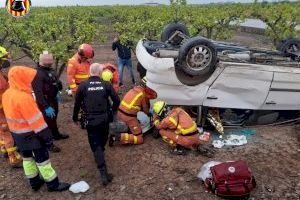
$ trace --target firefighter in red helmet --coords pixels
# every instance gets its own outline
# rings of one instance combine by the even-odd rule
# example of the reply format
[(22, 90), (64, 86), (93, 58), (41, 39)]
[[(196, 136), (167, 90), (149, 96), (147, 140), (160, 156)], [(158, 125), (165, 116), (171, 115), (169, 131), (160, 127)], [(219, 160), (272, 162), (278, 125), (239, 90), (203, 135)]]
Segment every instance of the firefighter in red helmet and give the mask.
[(94, 57), (94, 51), (91, 45), (87, 44), (84, 44), (80, 45), (76, 54), (69, 60), (67, 68), (67, 77), (69, 85), (69, 87), (72, 91), (73, 96), (75, 95), (77, 88), (78, 85), (83, 81), (87, 80), (89, 77), (89, 71), (91, 63), (92, 62), (88, 61)]

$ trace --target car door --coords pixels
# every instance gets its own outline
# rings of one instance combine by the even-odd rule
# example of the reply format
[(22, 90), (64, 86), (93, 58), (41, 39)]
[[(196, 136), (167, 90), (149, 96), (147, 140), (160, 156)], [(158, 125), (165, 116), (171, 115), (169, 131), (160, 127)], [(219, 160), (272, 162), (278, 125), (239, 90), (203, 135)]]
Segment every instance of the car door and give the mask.
[(270, 89), (269, 93), (261, 109), (268, 110), (300, 110), (300, 73), (278, 72), (274, 72), (274, 76)]
[(245, 109), (260, 109), (264, 103), (268, 95), (272, 80), (273, 76), (273, 72), (261, 70), (247, 66), (240, 65), (232, 65), (228, 64), (223, 71), (213, 84), (212, 84), (207, 93), (203, 105), (210, 107), (228, 108)]

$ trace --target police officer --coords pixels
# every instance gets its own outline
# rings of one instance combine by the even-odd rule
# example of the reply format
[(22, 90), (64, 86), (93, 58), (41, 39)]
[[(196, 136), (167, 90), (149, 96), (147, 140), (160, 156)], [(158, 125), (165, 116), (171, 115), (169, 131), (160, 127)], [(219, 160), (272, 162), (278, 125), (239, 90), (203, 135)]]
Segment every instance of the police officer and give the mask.
[(82, 82), (79, 86), (76, 93), (75, 102), (73, 113), (73, 120), (75, 124), (78, 124), (78, 115), (81, 106), (86, 115), (87, 125), (88, 138), (90, 146), (95, 158), (96, 163), (101, 175), (102, 184), (105, 186), (112, 181), (112, 175), (108, 174), (105, 162), (104, 155), (105, 146), (108, 139), (108, 131), (109, 127), (108, 114), (108, 108), (109, 98), (113, 101), (112, 110), (116, 112), (120, 104), (120, 100), (115, 92), (112, 86), (109, 82), (103, 81), (100, 77), (103, 69), (101, 67), (99, 63), (95, 63), (90, 66), (90, 78), (86, 81)]
[[(46, 51), (40, 55), (39, 60), (39, 64), (37, 68), (37, 74), (33, 80), (32, 85), (35, 94), (37, 105), (38, 103), (39, 108), (43, 114), (46, 122), (52, 133), (53, 139), (58, 140), (62, 139), (66, 139), (70, 136), (60, 133), (58, 129), (57, 122), (58, 107), (58, 103), (60, 100), (60, 95), (59, 91), (62, 90), (62, 83), (57, 78), (54, 72), (51, 68), (53, 61), (53, 56)], [(48, 150), (55, 152), (59, 152), (60, 150), (57, 146), (53, 146)]]

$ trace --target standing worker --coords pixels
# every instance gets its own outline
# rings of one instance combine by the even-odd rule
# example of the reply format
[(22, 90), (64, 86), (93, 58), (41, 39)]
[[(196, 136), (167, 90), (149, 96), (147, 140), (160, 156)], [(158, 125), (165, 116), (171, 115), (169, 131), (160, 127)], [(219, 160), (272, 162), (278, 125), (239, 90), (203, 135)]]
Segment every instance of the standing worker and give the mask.
[[(48, 126), (51, 131), (54, 140), (66, 139), (70, 136), (60, 133), (58, 129), (57, 122), (58, 108), (58, 104), (61, 98), (59, 93), (62, 89), (62, 83), (57, 78), (54, 72), (51, 67), (53, 63), (53, 55), (45, 51), (40, 55), (39, 60), (39, 64), (37, 68), (37, 73), (32, 83), (33, 90), (35, 94), (37, 104), (39, 108), (42, 112), (45, 120)], [(52, 146), (49, 150), (55, 152), (59, 150), (57, 146)]]
[(130, 73), (131, 79), (133, 84), (135, 84), (135, 80), (133, 71), (132, 66), (131, 54), (130, 42), (127, 42), (127, 44), (122, 44), (120, 41), (119, 37), (115, 37), (113, 42), (112, 45), (112, 49), (113, 51), (117, 50), (118, 54), (118, 61), (119, 79), (119, 85), (120, 87), (123, 86), (123, 75), (124, 67), (126, 66)]
[(115, 141), (120, 141), (121, 144), (143, 144), (143, 138), (142, 129), (140, 124), (137, 118), (137, 112), (141, 111), (150, 116), (149, 110), (150, 106), (150, 99), (157, 99), (157, 93), (150, 88), (146, 86), (147, 80), (145, 76), (142, 81), (140, 86), (136, 86), (132, 89), (127, 92), (123, 98), (120, 106), (118, 112), (118, 117), (127, 124), (130, 130), (130, 133), (122, 133), (119, 135), (111, 136), (109, 143), (111, 147)]
[(175, 153), (180, 155), (184, 153), (186, 149), (198, 150), (199, 152), (207, 154), (205, 155), (210, 157), (212, 152), (207, 151), (203, 152), (203, 147), (202, 149), (201, 145), (204, 141), (200, 140), (200, 135), (198, 131), (196, 123), (195, 123), (188, 113), (186, 113), (183, 109), (179, 107), (175, 107), (167, 113), (166, 105), (168, 105), (163, 101), (158, 101), (153, 104), (154, 120), (154, 124), (158, 130), (164, 141), (166, 141), (173, 149)]
[(108, 121), (108, 103), (110, 97), (113, 103), (112, 108), (113, 111), (117, 111), (120, 103), (120, 99), (115, 92), (112, 86), (109, 82), (104, 81), (100, 78), (102, 71), (101, 64), (95, 63), (90, 66), (90, 78), (79, 85), (78, 89), (76, 93), (74, 109), (73, 114), (73, 120), (76, 125), (78, 122), (78, 116), (81, 105), (86, 116), (87, 124), (86, 128), (87, 128), (89, 144), (94, 155), (96, 163), (101, 175), (102, 183), (105, 186), (112, 181), (112, 175), (107, 172), (104, 153), (105, 147), (108, 137), (109, 122)]
[(49, 192), (58, 191), (63, 191), (68, 189), (70, 185), (66, 183), (60, 183), (55, 171), (52, 167), (49, 158), (47, 147), (52, 145), (51, 133), (35, 101), (31, 84), (37, 72), (36, 70), (28, 67), (16, 66), (11, 68), (8, 74), (9, 87), (3, 95), (3, 107), (10, 131), (23, 158), (23, 166), (25, 174), (28, 179), (33, 190), (36, 191), (40, 189), (45, 181)]
[(87, 44), (82, 44), (78, 49), (77, 53), (69, 60), (67, 68), (67, 77), (69, 85), (69, 87), (72, 91), (72, 94), (75, 98), (75, 94), (78, 86), (82, 81), (89, 79), (89, 71), (91, 63), (90, 63), (89, 59), (92, 59), (94, 56), (94, 51), (91, 45)]
[[(9, 163), (12, 167), (21, 167), (21, 163), (22, 161), (21, 157), (17, 151), (16, 152), (16, 148), (14, 145), (14, 141), (12, 137), (10, 131), (9, 133), (7, 122), (4, 114), (2, 102), (2, 97), (3, 93), (7, 90), (8, 86), (8, 84), (6, 78), (0, 71), (0, 144), (1, 152), (8, 155)], [(0, 46), (0, 70), (1, 70), (10, 66), (9, 58), (9, 54), (6, 49)]]

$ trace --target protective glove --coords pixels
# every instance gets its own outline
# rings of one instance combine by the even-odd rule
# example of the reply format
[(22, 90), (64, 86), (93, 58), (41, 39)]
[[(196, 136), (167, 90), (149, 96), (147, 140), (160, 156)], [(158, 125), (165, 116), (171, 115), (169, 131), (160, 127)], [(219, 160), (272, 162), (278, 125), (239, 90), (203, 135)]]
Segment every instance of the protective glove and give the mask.
[(58, 92), (58, 93), (55, 98), (58, 103), (62, 102), (61, 101), (61, 92)]
[(155, 114), (153, 109), (151, 107), (149, 110), (149, 116), (154, 116), (154, 114)]
[(54, 118), (56, 116), (55, 111), (53, 107), (49, 106), (49, 107), (45, 109), (46, 115), (46, 116), (50, 118)]

